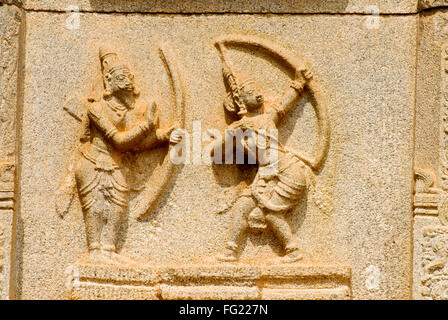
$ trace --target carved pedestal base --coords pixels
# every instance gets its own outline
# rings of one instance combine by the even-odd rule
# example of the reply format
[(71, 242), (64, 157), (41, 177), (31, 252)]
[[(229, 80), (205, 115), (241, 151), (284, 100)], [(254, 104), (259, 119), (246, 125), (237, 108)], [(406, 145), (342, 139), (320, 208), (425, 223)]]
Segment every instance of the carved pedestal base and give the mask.
[(76, 263), (68, 269), (67, 285), (70, 299), (251, 299), (351, 299), (350, 282), (351, 273), (349, 267), (337, 265), (296, 264), (261, 266), (254, 266), (243, 264), (219, 264), (207, 266), (188, 266), (129, 268), (123, 268), (92, 265)]

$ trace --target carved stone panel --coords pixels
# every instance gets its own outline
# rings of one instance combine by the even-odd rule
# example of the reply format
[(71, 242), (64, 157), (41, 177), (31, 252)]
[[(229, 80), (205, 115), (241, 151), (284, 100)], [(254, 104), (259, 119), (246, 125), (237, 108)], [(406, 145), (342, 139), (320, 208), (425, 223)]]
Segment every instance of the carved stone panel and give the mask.
[[(22, 129), (20, 227), (23, 231), (23, 253), (20, 257), (21, 298), (114, 297), (125, 296), (165, 298), (214, 297), (227, 280), (239, 284), (226, 289), (223, 297), (284, 298), (405, 298), (410, 296), (411, 177), (414, 70), (416, 16), (401, 16), (382, 20), (380, 32), (389, 46), (376, 49), (377, 39), (364, 24), (364, 16), (286, 16), (242, 15), (249, 23), (243, 27), (238, 16), (217, 15), (195, 16), (96, 15), (82, 12), (79, 31), (66, 28), (67, 16), (44, 12), (28, 12), (26, 64)], [(227, 129), (249, 129), (259, 136), (270, 130), (268, 144), (273, 144), (278, 129), (279, 155), (278, 172), (270, 172), (257, 157), (254, 164), (203, 163), (213, 139), (206, 132), (221, 132)], [(184, 266), (197, 273), (207, 264), (225, 274), (237, 266), (255, 273), (256, 286), (246, 282), (243, 271), (218, 281), (204, 277), (182, 287), (184, 272), (176, 266)], [(140, 271), (163, 279), (138, 288), (118, 285), (114, 267)], [(181, 164), (168, 163), (180, 140), (189, 141), (188, 158)], [(85, 264), (109, 267), (104, 282), (91, 277), (96, 273), (76, 266)], [(150, 142), (140, 145), (145, 137), (160, 138), (161, 144), (149, 150)], [(134, 97), (117, 93), (127, 88), (140, 91)], [(178, 280), (164, 280), (164, 275), (171, 267)], [(268, 261), (275, 266), (272, 274), (260, 268)], [(185, 129), (169, 140), (170, 127)], [(320, 280), (301, 280), (300, 272), (311, 272), (311, 278)], [(65, 286), (70, 276), (81, 287)], [(329, 276), (325, 270), (328, 264), (338, 266)], [(361, 43), (354, 41), (360, 31), (366, 40)], [(122, 283), (132, 283), (125, 272)], [(392, 36), (398, 26), (402, 37)], [(275, 277), (286, 277), (280, 286)], [(399, 73), (401, 81), (392, 81)]]
[(4, 299), (440, 299), (446, 297), (446, 246), (448, 214), (448, 60), (446, 10), (443, 1), (383, 0), (371, 6), (360, 0), (328, 1), (113, 1), (8, 1), (0, 7), (0, 295)]
[(94, 266), (87, 264), (75, 264), (68, 268), (66, 283), (71, 299), (194, 299), (211, 299), (215, 300), (244, 299), (254, 300), (261, 299), (267, 300), (328, 299), (347, 299), (351, 297), (350, 286), (350, 268), (339, 265), (328, 264), (320, 266), (306, 264), (298, 265), (267, 265), (263, 266), (247, 265), (226, 265), (220, 264), (204, 266), (192, 265), (186, 266), (158, 267), (148, 266), (136, 268), (125, 268), (121, 267), (112, 269), (102, 266)]
[(436, 300), (448, 300), (448, 247), (448, 228), (441, 226), (439, 227), (426, 227), (423, 232), (423, 237), (424, 237), (422, 246), (423, 248), (422, 252), (423, 262), (422, 260), (423, 275), (421, 280), (423, 288), (421, 294)]

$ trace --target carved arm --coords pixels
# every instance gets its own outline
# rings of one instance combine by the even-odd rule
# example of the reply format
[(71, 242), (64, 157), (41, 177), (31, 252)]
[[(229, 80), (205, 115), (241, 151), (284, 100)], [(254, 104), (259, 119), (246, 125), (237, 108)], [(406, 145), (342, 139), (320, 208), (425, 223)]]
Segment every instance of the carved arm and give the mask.
[(221, 150), (222, 160), (224, 163), (226, 159), (233, 161), (234, 159), (234, 153), (237, 147), (239, 148), (251, 158), (256, 159), (257, 149), (256, 143), (257, 139), (255, 136), (255, 131), (249, 128), (245, 128), (240, 120), (233, 123), (222, 133), (215, 135), (215, 139), (213, 142), (212, 148), (210, 150), (211, 157), (215, 157), (215, 150)]
[(147, 118), (146, 121), (142, 121), (129, 130), (123, 131), (119, 131), (113, 123), (106, 117), (101, 115), (96, 108), (89, 108), (88, 116), (95, 125), (116, 148), (121, 151), (126, 151), (130, 150), (148, 134), (154, 125), (151, 119)]
[(307, 80), (311, 78), (311, 74), (309, 72), (305, 72), (305, 76), (301, 71), (297, 71), (295, 78), (290, 84), (281, 98), (277, 103), (272, 106), (272, 108), (268, 111), (271, 115), (275, 123), (276, 123), (293, 108), (298, 99), (303, 91)]
[(154, 129), (150, 130), (150, 131), (142, 141), (132, 148), (133, 151), (139, 152), (150, 149), (156, 147), (157, 147), (163, 143), (170, 141), (170, 136), (172, 132), (173, 131), (178, 127), (177, 125), (173, 125), (168, 128), (161, 129), (159, 128), (155, 130)]

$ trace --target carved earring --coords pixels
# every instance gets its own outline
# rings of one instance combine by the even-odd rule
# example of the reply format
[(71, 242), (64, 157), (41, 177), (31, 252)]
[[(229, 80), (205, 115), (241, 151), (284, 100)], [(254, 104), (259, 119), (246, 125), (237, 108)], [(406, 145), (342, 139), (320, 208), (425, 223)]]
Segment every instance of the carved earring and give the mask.
[(140, 90), (134, 83), (134, 96), (137, 97), (140, 95)]
[(113, 93), (111, 87), (111, 83), (110, 85), (111, 78), (110, 74), (106, 74), (104, 78), (104, 86), (105, 88), (103, 93), (103, 97), (105, 98), (109, 98), (112, 94)]

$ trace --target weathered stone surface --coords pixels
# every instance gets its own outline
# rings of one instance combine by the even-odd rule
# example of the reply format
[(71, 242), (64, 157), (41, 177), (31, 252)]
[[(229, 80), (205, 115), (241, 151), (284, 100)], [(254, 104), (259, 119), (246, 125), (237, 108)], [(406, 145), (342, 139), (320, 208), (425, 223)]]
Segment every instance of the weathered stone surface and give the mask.
[[(356, 0), (205, 1), (81, 0), (3, 0), (0, 6), (0, 299), (442, 299), (447, 299), (448, 281), (448, 37), (448, 1), (439, 0), (364, 1)], [(201, 161), (213, 149), (217, 161), (220, 148), (234, 142), (232, 136), (217, 137), (228, 128), (248, 130), (248, 135), (227, 153), (237, 157), (241, 150), (257, 164), (208, 164)], [(191, 144), (181, 151), (190, 161), (179, 163), (178, 149), (187, 141)], [(262, 152), (273, 147), (277, 152), (277, 163)]]
[(77, 263), (69, 268), (68, 276), (66, 284), (69, 290), (69, 297), (73, 299), (212, 299), (248, 299), (252, 300), (261, 299), (350, 299), (350, 269), (344, 266), (332, 265), (316, 265), (292, 264), (287, 266), (275, 265), (261, 266), (239, 264), (235, 265), (208, 265), (168, 266), (163, 268), (153, 267), (111, 270), (111, 268), (100, 267), (81, 263)]
[(4, 0), (0, 1), (0, 3), (4, 4), (13, 5), (18, 6), (16, 7), (21, 7), (23, 4), (22, 0)]
[[(352, 268), (352, 298), (411, 298), (411, 216), (414, 100), (417, 16), (380, 17), (380, 29), (373, 30), (366, 27), (364, 15), (325, 15), (293, 16), (237, 15), (177, 16), (81, 14), (80, 30), (66, 29), (66, 15), (42, 12), (27, 12), (25, 92), (23, 119), (20, 219), (24, 239), (20, 254), (21, 298), (66, 298), (65, 269), (87, 250), (81, 209), (77, 203), (62, 222), (54, 210), (55, 191), (77, 137), (79, 123), (63, 111), (64, 104), (74, 96), (88, 97), (93, 79), (99, 76), (98, 47), (104, 43), (113, 44), (122, 58), (133, 66), (138, 85), (153, 96), (160, 96), (161, 105), (170, 106), (169, 83), (157, 52), (157, 44), (163, 42), (171, 48), (183, 79), (186, 93), (186, 129), (191, 133), (194, 120), (202, 120), (202, 131), (209, 128), (225, 129), (222, 105), (225, 95), (219, 57), (213, 45), (213, 39), (231, 33), (261, 34), (284, 44), (309, 62), (327, 103), (331, 130), (330, 149), (323, 168), (316, 181), (317, 186), (325, 195), (332, 210), (323, 214), (312, 201), (307, 201), (289, 218), (302, 250), (318, 261), (322, 259), (344, 263)], [(189, 164), (184, 165), (172, 181), (155, 211), (144, 222), (138, 222), (132, 211), (126, 219), (120, 238), (119, 249), (122, 254), (138, 261), (159, 265), (172, 264), (196, 264), (214, 259), (224, 248), (231, 221), (230, 213), (218, 215), (213, 213), (232, 196), (226, 193), (242, 178), (235, 168)], [(229, 57), (245, 74), (256, 76), (273, 98), (281, 93), (288, 80), (286, 75), (261, 54), (256, 58), (247, 50), (229, 50)], [(305, 97), (302, 108), (293, 112), (281, 125), (280, 136), (286, 143), (306, 150), (315, 145), (316, 125), (309, 98)], [(240, 259), (274, 259), (282, 250), (271, 233), (250, 235)], [(168, 125), (170, 114), (164, 114), (161, 121)], [(155, 170), (151, 178), (157, 180), (161, 173)], [(151, 159), (160, 159), (160, 155), (147, 155)]]
[(436, 8), (440, 7), (444, 7), (448, 5), (448, 2), (445, 0), (420, 0), (419, 4), (419, 8), (422, 10), (423, 9)]
[(32, 10), (50, 10), (65, 11), (71, 6), (77, 6), (80, 11), (105, 12), (142, 12), (165, 13), (212, 13), (227, 12), (250, 13), (369, 13), (385, 13), (413, 13), (417, 12), (418, 0), (385, 0), (375, 1), (353, 0), (284, 0), (270, 1), (266, 0), (254, 1), (249, 1), (239, 0), (235, 1), (217, 0), (210, 1), (206, 0), (190, 1), (126, 0), (127, 1), (115, 0), (80, 0), (75, 2), (68, 0), (22, 0), (24, 8)]
[[(20, 27), (23, 19), (21, 11), (15, 7), (9, 6), (0, 6), (0, 53), (0, 299), (9, 299), (11, 288), (10, 279), (11, 275), (14, 271), (12, 267), (11, 256), (13, 233), (13, 221), (15, 192), (14, 188), (16, 164), (16, 128), (17, 106), (20, 94), (18, 82), (20, 71), (19, 57)], [(13, 283), (11, 287), (15, 287)]]
[[(444, 265), (446, 261), (446, 253), (448, 214), (448, 170), (447, 154), (448, 146), (447, 100), (448, 68), (448, 36), (446, 29), (447, 13), (446, 9), (439, 10), (422, 14), (419, 26), (419, 43), (417, 84), (415, 143), (415, 176), (416, 182), (414, 200), (414, 253), (413, 298), (418, 299), (446, 299), (448, 273)], [(441, 5), (441, 2), (430, 2), (434, 6)]]

